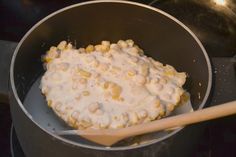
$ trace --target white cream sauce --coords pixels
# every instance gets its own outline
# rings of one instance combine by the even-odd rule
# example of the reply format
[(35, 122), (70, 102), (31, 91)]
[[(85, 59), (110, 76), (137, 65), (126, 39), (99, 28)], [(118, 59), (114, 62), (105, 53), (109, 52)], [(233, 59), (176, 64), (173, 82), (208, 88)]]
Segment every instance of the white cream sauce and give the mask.
[[(141, 54), (142, 50), (135, 46), (131, 40), (120, 41), (116, 44), (111, 44), (103, 41), (101, 45), (91, 49), (87, 54), (84, 49), (74, 49), (65, 43), (60, 43), (57, 48), (51, 48), (49, 52), (45, 56), (48, 60), (46, 64), (47, 70), (41, 80), (41, 87), (50, 107), (64, 120), (70, 125), (79, 129), (83, 129), (88, 127), (99, 128), (119, 128), (128, 126), (161, 118), (167, 113), (171, 112), (178, 103), (183, 92), (182, 85), (184, 84), (186, 77), (185, 73), (179, 73), (170, 65), (163, 66), (160, 62), (156, 61), (151, 58)], [(106, 52), (101, 48), (103, 46)]]

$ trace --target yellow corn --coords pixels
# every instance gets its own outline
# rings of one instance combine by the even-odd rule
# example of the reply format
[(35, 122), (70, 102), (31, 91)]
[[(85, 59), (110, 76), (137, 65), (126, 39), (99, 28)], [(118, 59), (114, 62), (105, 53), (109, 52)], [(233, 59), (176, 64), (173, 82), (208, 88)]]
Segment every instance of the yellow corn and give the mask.
[(90, 94), (90, 92), (88, 91), (84, 91), (81, 93), (85, 96), (89, 96)]
[(89, 105), (88, 109), (91, 113), (95, 113), (99, 108), (99, 104), (97, 103), (93, 103)]
[(148, 114), (146, 110), (142, 109), (144, 110), (140, 110), (138, 113), (138, 117), (141, 119), (146, 118)]
[(53, 46), (51, 46), (49, 52), (54, 51), (58, 50), (57, 49), (57, 47)]
[(116, 85), (115, 85), (111, 88), (112, 98), (114, 99), (118, 99), (120, 95), (121, 91), (122, 90), (120, 86)]
[(72, 49), (73, 47), (74, 46), (70, 43), (69, 42), (66, 46), (66, 49)]
[(137, 124), (139, 120), (137, 115), (135, 111), (134, 113), (130, 114), (130, 120), (131, 124)]
[(76, 119), (71, 116), (73, 115), (69, 116), (67, 121), (68, 123), (69, 124), (71, 125), (69, 126), (75, 127), (76, 121)]
[(155, 105), (155, 107), (159, 108), (160, 106), (160, 100), (156, 100)]
[(110, 41), (102, 41), (101, 44), (105, 46), (110, 47)]
[(88, 45), (85, 50), (88, 54), (89, 53), (93, 51), (94, 51), (94, 46), (92, 45)]
[(171, 112), (172, 111), (174, 110), (174, 105), (172, 104), (167, 104), (167, 110)]
[(160, 109), (159, 114), (162, 118), (165, 114), (165, 111), (163, 107), (161, 108)]
[(145, 64), (141, 67), (141, 73), (143, 76), (147, 76), (147, 75), (149, 71), (148, 66), (149, 65)]
[(91, 121), (88, 117), (87, 119), (82, 119), (79, 123), (80, 126), (84, 128), (87, 128), (91, 126), (92, 124), (91, 125)]
[(128, 45), (125, 41), (121, 40), (120, 40), (116, 43), (122, 48), (127, 48), (128, 46)]
[(128, 76), (133, 77), (131, 76), (135, 76), (136, 72), (137, 71), (132, 70), (128, 71), (128, 74), (127, 72)]
[(78, 69), (78, 73), (82, 76), (87, 78), (91, 77), (91, 73), (86, 71), (82, 69)]
[(52, 58), (46, 57), (44, 58), (44, 62), (48, 63), (52, 61)]
[(47, 103), (50, 108), (52, 105), (52, 100), (48, 100)]
[(134, 41), (130, 39), (129, 39), (125, 41), (127, 42), (126, 43), (131, 47), (134, 45)]
[(57, 48), (61, 50), (64, 50), (66, 48), (67, 42), (66, 41), (62, 41), (58, 44)]
[(107, 81), (103, 84), (103, 88), (105, 89), (108, 89), (110, 83), (111, 82)]

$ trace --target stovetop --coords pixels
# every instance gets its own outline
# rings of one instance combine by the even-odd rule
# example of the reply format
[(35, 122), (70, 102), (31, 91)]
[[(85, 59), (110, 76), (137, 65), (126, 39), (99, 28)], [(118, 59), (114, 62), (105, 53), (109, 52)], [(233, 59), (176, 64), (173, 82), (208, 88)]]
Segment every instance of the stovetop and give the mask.
[[(236, 100), (236, 74), (235, 70), (236, 54), (236, 1), (230, 0), (146, 0), (135, 0), (161, 9), (174, 16), (186, 25), (196, 34), (203, 44), (207, 51), (213, 65), (213, 72), (214, 76), (213, 81), (213, 92), (209, 105), (214, 105), (232, 100)], [(30, 27), (43, 17), (56, 10), (71, 4), (82, 2), (78, 0), (69, 0), (65, 1), (59, 0), (42, 1), (36, 0), (0, 0), (0, 17), (1, 21), (0, 38), (0, 91), (0, 104), (0, 156), (9, 157), (13, 153), (15, 157), (22, 157), (24, 156), (16, 137), (14, 130), (10, 131), (11, 125), (10, 111), (7, 96), (7, 92), (8, 88), (7, 84), (8, 76), (8, 70), (11, 56), (17, 43)], [(220, 157), (224, 156), (231, 157), (236, 157), (236, 151), (235, 147), (236, 143), (236, 117), (232, 116), (208, 122), (205, 131), (192, 157)], [(12, 144), (10, 148), (10, 143)]]

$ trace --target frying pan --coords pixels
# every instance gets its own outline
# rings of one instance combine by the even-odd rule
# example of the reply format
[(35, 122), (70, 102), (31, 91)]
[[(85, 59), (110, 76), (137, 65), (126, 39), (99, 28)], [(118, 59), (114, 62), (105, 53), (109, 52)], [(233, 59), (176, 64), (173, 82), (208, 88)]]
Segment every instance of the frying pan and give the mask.
[[(103, 40), (107, 40), (115, 42), (121, 39), (133, 39), (140, 47), (144, 49), (145, 54), (154, 58), (163, 63), (172, 65), (179, 71), (187, 72), (188, 76), (187, 81), (184, 87), (191, 95), (192, 108), (195, 110), (202, 108), (206, 103), (210, 93), (212, 78), (211, 66), (205, 49), (195, 35), (182, 23), (170, 15), (158, 9), (138, 3), (125, 1), (91, 1), (70, 6), (55, 12), (41, 20), (29, 30), (19, 43), (12, 58), (10, 70), (10, 100), (12, 117), (15, 129), (21, 145), (26, 155), (30, 157), (49, 156), (55, 156), (59, 157), (68, 156), (75, 156), (79, 155), (84, 156), (155, 156), (160, 155), (169, 156), (172, 154), (166, 151), (165, 145), (174, 152), (183, 142), (177, 140), (177, 135), (184, 134), (183, 127), (172, 131), (160, 132), (140, 137), (148, 141), (138, 145), (130, 145), (124, 142), (113, 147), (109, 148), (94, 144), (79, 137), (72, 136), (58, 136), (53, 134), (53, 130), (65, 130), (70, 128), (63, 122), (47, 107), (45, 99), (40, 92), (39, 86), (40, 78), (44, 72), (41, 60), (41, 56), (48, 50), (50, 46), (58, 44), (61, 40), (66, 40), (73, 43), (77, 48), (92, 44), (98, 43)], [(177, 109), (175, 114), (179, 114), (186, 111)], [(182, 152), (182, 156), (186, 153)]]

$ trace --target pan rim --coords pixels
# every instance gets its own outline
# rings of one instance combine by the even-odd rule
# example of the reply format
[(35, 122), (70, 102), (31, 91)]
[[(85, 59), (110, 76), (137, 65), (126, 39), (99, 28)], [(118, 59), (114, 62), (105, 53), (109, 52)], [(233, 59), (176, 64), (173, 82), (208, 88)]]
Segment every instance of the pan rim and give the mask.
[(205, 49), (200, 41), (197, 37), (190, 29), (177, 19), (171, 15), (157, 8), (140, 3), (136, 2), (119, 0), (100, 0), (98, 1), (91, 1), (74, 4), (61, 9), (54, 12), (45, 17), (35, 24), (23, 37), (18, 44), (14, 52), (11, 60), (10, 69), (10, 79), (11, 87), (10, 87), (13, 92), (13, 94), (18, 104), (23, 111), (26, 116), (38, 127), (43, 131), (51, 136), (61, 142), (65, 142), (66, 144), (70, 144), (71, 146), (75, 146), (92, 149), (98, 150), (111, 151), (115, 151), (130, 150), (144, 147), (149, 146), (162, 141), (174, 135), (184, 128), (185, 127), (182, 127), (162, 137), (147, 143), (134, 146), (111, 147), (95, 146), (80, 143), (72, 141), (56, 135), (49, 131), (48, 131), (35, 121), (33, 120), (31, 115), (30, 114), (23, 105), (23, 103), (18, 96), (16, 89), (16, 87), (14, 81), (14, 66), (16, 57), (19, 50), (22, 44), (25, 40), (31, 33), (31, 32), (41, 24), (52, 17), (66, 10), (77, 7), (85, 5), (93, 4), (98, 3), (121, 3), (129, 5), (133, 5), (151, 10), (156, 12), (174, 21), (189, 33), (197, 43), (201, 49), (206, 61), (208, 70), (208, 81), (206, 93), (198, 109), (201, 109), (206, 103), (210, 94), (211, 89), (212, 85), (212, 66), (211, 66), (209, 57)]

